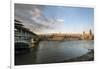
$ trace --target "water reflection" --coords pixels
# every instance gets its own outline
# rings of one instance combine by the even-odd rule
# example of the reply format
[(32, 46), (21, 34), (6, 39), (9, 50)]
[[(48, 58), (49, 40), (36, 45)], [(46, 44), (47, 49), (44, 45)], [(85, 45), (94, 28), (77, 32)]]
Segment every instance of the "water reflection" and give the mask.
[(93, 44), (91, 47), (91, 42), (87, 41), (66, 41), (62, 42), (54, 41), (48, 41), (50, 42), (46, 41), (44, 41), (40, 43), (39, 46), (39, 50), (37, 54), (37, 63), (45, 63), (54, 62), (58, 62), (69, 59), (74, 58), (79, 56), (83, 56), (82, 55), (87, 53), (88, 51), (87, 47), (88, 48), (92, 48)]
[(18, 65), (23, 64), (21, 65), (28, 64), (32, 64), (43, 63), (47, 63), (62, 62), (64, 60), (70, 59), (73, 58), (84, 55), (85, 54), (88, 52), (88, 49), (93, 49), (93, 46), (94, 42), (92, 41), (41, 41), (39, 44), (38, 48), (35, 52), (34, 49), (32, 52), (21, 55), (15, 56), (16, 60), (15, 59), (15, 64)]

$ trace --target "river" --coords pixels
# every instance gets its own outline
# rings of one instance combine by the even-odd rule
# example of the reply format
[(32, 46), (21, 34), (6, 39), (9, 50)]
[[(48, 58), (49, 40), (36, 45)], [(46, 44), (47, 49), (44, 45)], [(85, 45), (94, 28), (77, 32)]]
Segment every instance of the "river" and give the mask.
[(40, 42), (36, 51), (33, 51), (28, 53), (17, 55), (15, 55), (15, 65), (21, 65), (32, 64), (36, 64), (49, 63), (62, 62), (62, 61), (70, 59), (81, 56), (89, 52), (88, 48), (89, 49), (94, 49), (94, 41), (92, 40), (88, 41), (84, 40), (79, 40), (77, 41), (42, 41)]

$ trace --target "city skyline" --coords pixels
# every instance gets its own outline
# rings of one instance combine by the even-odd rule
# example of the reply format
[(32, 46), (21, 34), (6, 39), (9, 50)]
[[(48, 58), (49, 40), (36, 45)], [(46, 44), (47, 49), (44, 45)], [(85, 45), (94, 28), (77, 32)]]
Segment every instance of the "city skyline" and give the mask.
[(53, 33), (57, 32), (66, 33), (72, 33), (70, 32), (77, 33), (82, 33), (84, 31), (88, 32), (91, 29), (94, 34), (94, 10), (93, 8), (79, 7), (74, 7), (62, 6), (58, 6), (42, 5), (37, 5), (21, 4), (15, 4), (15, 18), (17, 18), (17, 19), (22, 21), (22, 22), (25, 26), (26, 27), (32, 30), (33, 32), (38, 33)]

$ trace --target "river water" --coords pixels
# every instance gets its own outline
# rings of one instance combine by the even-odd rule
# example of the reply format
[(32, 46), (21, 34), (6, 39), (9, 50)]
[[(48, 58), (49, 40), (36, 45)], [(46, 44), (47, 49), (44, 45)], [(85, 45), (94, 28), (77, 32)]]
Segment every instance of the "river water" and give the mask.
[(94, 41), (92, 40), (88, 41), (83, 40), (79, 41), (42, 41), (40, 42), (36, 51), (34, 51), (24, 54), (19, 55), (15, 55), (15, 65), (21, 65), (30, 64), (34, 64), (49, 63), (62, 62), (62, 61), (70, 59), (81, 56), (89, 52), (88, 48), (89, 49), (94, 49)]

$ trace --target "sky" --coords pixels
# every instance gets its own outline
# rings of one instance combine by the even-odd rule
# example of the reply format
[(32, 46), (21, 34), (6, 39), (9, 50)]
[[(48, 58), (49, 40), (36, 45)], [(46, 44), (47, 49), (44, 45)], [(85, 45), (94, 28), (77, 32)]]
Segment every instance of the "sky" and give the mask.
[(91, 28), (92, 32), (94, 32), (94, 9), (92, 8), (80, 7), (76, 7), (62, 6), (42, 5), (38, 5), (22, 4), (15, 4), (15, 19), (18, 19), (19, 20), (24, 24), (26, 28), (28, 28), (34, 32), (38, 34), (47, 33), (60, 33), (58, 32), (63, 33), (82, 33), (84, 31), (88, 32)]

